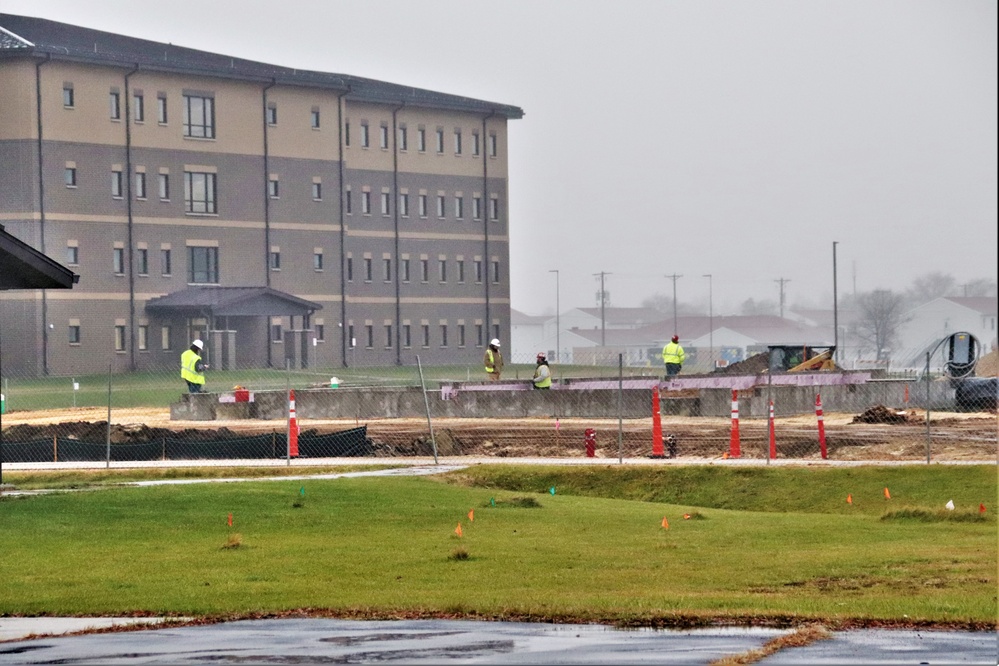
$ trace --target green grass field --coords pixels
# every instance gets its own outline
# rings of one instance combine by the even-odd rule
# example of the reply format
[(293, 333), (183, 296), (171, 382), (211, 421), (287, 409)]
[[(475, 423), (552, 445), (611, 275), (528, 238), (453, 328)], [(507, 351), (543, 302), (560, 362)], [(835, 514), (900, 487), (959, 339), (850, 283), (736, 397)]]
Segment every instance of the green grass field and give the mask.
[[(836, 469), (626, 468), (530, 468), (489, 465), (431, 478), (367, 478), (132, 487), (1, 498), (0, 519), (5, 551), (0, 559), (0, 615), (117, 614), (142, 613), (223, 616), (281, 613), (297, 609), (352, 617), (410, 615), (603, 621), (655, 625), (725, 622), (776, 624), (821, 620), (831, 624), (878, 623), (995, 627), (997, 551), (995, 467), (932, 466)], [(958, 506), (952, 513), (942, 508), (949, 498)], [(16, 486), (19, 472), (4, 477)]]

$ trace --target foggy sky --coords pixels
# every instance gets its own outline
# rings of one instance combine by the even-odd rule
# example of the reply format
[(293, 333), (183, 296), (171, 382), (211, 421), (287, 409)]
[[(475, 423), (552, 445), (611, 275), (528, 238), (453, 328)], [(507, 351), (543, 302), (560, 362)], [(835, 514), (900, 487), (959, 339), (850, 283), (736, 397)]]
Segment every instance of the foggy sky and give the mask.
[(253, 0), (0, 0), (0, 12), (29, 15), (286, 66), (345, 73), (520, 106), (526, 117), (509, 123), (512, 306), (533, 315), (554, 310), (556, 268), (562, 309), (593, 306), (602, 270), (613, 306), (635, 306), (652, 293), (672, 294), (671, 274), (677, 273), (677, 300), (706, 306), (710, 273), (715, 314), (734, 313), (746, 298), (778, 300), (778, 278), (784, 278), (788, 303), (832, 304), (832, 241), (837, 241), (839, 294), (878, 288), (903, 289), (917, 276), (934, 271), (952, 274), (960, 283), (979, 278), (997, 279), (997, 15), (995, 0), (684, 1), (624, 0), (618, 3), (532, 0), (291, 0), (281, 3)]

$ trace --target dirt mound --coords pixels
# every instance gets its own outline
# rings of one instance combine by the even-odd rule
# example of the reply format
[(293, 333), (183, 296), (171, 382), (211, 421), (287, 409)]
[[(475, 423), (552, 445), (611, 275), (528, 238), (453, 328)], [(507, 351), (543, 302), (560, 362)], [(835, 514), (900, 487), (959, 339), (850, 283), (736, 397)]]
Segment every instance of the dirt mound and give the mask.
[(852, 423), (879, 424), (905, 424), (920, 421), (916, 415), (908, 413), (903, 410), (891, 409), (883, 405), (877, 405), (868, 409), (861, 414), (853, 418)]
[(769, 356), (768, 352), (762, 352), (743, 360), (730, 365), (723, 369), (719, 369), (718, 372), (724, 374), (760, 374), (767, 370), (769, 366)]

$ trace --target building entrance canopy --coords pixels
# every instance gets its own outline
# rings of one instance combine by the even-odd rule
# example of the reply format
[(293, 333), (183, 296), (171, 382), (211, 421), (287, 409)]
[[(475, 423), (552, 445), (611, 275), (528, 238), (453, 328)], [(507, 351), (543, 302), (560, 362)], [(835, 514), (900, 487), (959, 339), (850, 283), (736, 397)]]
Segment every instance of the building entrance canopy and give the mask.
[(233, 316), (301, 316), (306, 317), (318, 310), (322, 309), (322, 305), (267, 287), (224, 287), (207, 286), (203, 287), (192, 287), (150, 300), (145, 304), (147, 313), (157, 315), (175, 315), (191, 317), (204, 316), (222, 317)]

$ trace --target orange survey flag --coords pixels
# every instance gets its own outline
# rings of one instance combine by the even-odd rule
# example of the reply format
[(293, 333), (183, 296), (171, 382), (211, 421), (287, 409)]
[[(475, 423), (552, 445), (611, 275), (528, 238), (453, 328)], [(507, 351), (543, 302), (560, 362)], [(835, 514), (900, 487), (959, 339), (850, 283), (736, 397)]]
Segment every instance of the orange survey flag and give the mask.
[(233, 517), (232, 513), (228, 513), (228, 519), (227, 524), (230, 528), (233, 524)]
[(468, 514), (468, 517), (470, 521), (474, 521), (474, 510), (470, 510)]
[(848, 494), (846, 501), (847, 503), (852, 505), (853, 501), (852, 500), (852, 494)]
[(664, 517), (661, 524), (663, 528), (668, 530), (669, 529), (669, 525), (668, 521), (666, 517)]
[(463, 536), (462, 535), (462, 529), (460, 524), (459, 522), (455, 530), (455, 534), (459, 537)]
[(888, 488), (886, 486), (884, 489), (884, 495), (886, 500), (890, 500), (891, 496)]
[(986, 512), (986, 508), (984, 504), (982, 503), (980, 503), (979, 509), (979, 513), (982, 514), (983, 514)]

